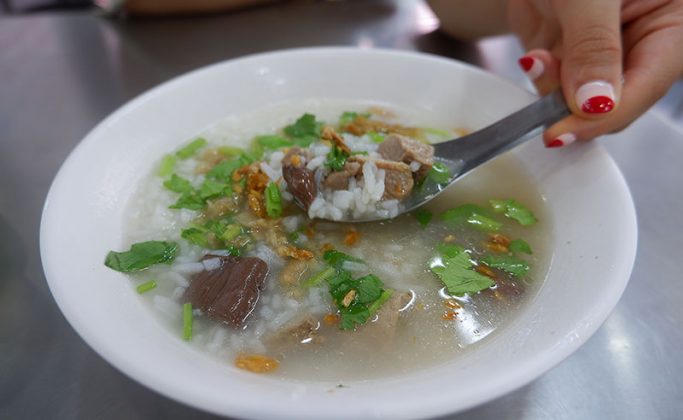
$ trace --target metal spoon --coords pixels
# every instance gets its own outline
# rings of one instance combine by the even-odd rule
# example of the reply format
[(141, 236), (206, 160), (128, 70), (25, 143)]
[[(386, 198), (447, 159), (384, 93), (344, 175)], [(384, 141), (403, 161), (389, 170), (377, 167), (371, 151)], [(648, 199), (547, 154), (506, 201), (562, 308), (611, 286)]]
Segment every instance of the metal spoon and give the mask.
[[(402, 209), (400, 214), (412, 211), (430, 201), (452, 184), (477, 167), (499, 155), (537, 136), (545, 126), (549, 126), (570, 114), (561, 91), (555, 91), (506, 117), (482, 129), (459, 138), (435, 144), (434, 161), (442, 163), (448, 167), (452, 176), (448, 183), (439, 185), (432, 184), (412, 193), (408, 198), (401, 202)], [(345, 218), (342, 222), (366, 222), (386, 219), (377, 217), (369, 217), (358, 219)]]

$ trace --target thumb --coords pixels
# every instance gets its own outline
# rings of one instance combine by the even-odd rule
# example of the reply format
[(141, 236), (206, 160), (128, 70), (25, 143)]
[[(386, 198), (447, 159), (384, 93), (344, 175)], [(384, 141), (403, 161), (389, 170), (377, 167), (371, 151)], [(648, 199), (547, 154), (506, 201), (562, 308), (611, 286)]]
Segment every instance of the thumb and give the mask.
[(574, 0), (570, 1), (556, 0), (556, 4), (559, 22), (562, 28), (563, 48), (561, 75), (563, 91), (574, 114), (586, 117), (594, 117), (610, 112), (617, 106), (621, 92), (622, 62), (622, 52), (620, 28), (620, 2), (608, 0)]

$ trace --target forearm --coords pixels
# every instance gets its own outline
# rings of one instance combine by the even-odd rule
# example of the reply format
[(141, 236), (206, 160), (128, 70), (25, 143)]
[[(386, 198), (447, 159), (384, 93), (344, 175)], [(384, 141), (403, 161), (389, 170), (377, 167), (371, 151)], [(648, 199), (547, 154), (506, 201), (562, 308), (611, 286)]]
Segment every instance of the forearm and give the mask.
[(508, 32), (506, 0), (426, 0), (440, 21), (440, 30), (452, 37), (462, 40), (472, 40), (487, 36), (502, 34)]

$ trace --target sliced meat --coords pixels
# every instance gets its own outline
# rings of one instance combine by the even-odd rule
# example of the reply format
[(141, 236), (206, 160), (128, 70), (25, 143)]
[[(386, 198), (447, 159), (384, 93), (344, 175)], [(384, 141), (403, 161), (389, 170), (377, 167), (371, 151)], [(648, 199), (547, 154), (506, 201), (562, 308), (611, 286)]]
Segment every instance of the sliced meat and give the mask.
[(362, 326), (358, 327), (353, 333), (349, 334), (349, 351), (358, 347), (385, 349), (392, 347), (401, 314), (400, 310), (407, 306), (412, 296), (410, 292), (404, 292), (394, 291), (389, 300), (382, 305), (377, 313), (377, 319), (373, 322), (369, 322)]
[(305, 151), (297, 147), (292, 147), (284, 157), (282, 161), (282, 167), (283, 177), (287, 185), (289, 191), (303, 208), (307, 209), (316, 197), (317, 193), (314, 172), (306, 168), (306, 164), (308, 160), (308, 156)]
[(375, 162), (378, 168), (385, 170), (385, 190), (383, 199), (394, 199), (401, 200), (407, 197), (412, 192), (414, 185), (414, 181), (412, 172), (409, 166), (402, 162), (397, 162), (385, 160), (377, 160)]
[(421, 166), (416, 173), (417, 179), (423, 178), (431, 168), (433, 164), (434, 147), (411, 138), (396, 134), (389, 134), (379, 146), (378, 151), (383, 158), (389, 160), (403, 162), (409, 165), (413, 162), (418, 162)]
[(370, 160), (380, 169), (385, 170), (385, 191), (383, 196), (383, 200), (392, 199), (402, 200), (412, 192), (414, 185), (413, 175), (409, 165), (402, 162), (380, 159), (368, 159), (367, 157), (359, 155), (353, 155), (346, 162), (356, 162), (360, 164), (361, 168), (364, 163)]
[(283, 285), (288, 286), (298, 286), (302, 278), (308, 271), (310, 265), (308, 261), (299, 259), (291, 259), (285, 266), (282, 270), (280, 276), (280, 281)]
[(285, 346), (289, 346), (299, 344), (319, 344), (323, 342), (323, 337), (319, 334), (320, 324), (312, 315), (305, 318), (289, 323), (267, 339), (268, 344), (279, 348), (280, 349)]
[(194, 276), (183, 297), (184, 302), (190, 302), (194, 308), (199, 309), (210, 318), (227, 324), (237, 328), (241, 326), (254, 308), (259, 298), (261, 290), (268, 271), (268, 266), (263, 260), (253, 257), (218, 256), (208, 255), (203, 259), (220, 259), (220, 264), (217, 268), (200, 272)]
[(349, 179), (356, 176), (361, 170), (361, 164), (353, 161), (347, 161), (341, 171), (333, 171), (327, 176), (323, 182), (324, 187), (334, 190), (343, 190), (348, 189), (349, 183)]

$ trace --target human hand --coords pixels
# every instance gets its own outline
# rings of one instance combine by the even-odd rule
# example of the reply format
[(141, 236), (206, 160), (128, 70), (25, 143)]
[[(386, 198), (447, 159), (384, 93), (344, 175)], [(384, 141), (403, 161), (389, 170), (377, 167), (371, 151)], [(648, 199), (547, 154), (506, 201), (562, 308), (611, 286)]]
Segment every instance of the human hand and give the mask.
[(547, 129), (543, 140), (548, 147), (560, 147), (578, 140), (586, 140), (625, 128), (663, 96), (683, 71), (683, 0), (508, 0), (508, 21), (512, 30), (518, 34), (528, 53), (520, 59), (520, 64), (535, 84), (540, 94), (544, 95), (558, 88), (562, 89), (572, 114)]

